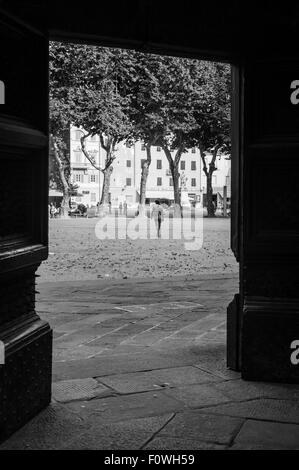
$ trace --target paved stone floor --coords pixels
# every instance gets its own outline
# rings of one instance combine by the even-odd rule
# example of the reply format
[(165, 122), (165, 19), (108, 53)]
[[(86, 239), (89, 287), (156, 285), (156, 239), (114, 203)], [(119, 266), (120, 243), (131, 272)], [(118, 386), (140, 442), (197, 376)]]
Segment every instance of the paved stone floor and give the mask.
[(40, 315), (50, 323), (54, 331), (53, 394), (51, 405), (1, 445), (0, 449), (96, 449), (112, 450), (159, 449), (171, 450), (230, 449), (299, 449), (299, 386), (246, 382), (240, 379), (240, 374), (227, 369), (225, 360), (226, 346), (226, 306), (238, 289), (236, 276), (213, 275), (197, 277), (175, 277), (163, 281), (143, 279), (136, 280), (40, 283), (37, 308)]

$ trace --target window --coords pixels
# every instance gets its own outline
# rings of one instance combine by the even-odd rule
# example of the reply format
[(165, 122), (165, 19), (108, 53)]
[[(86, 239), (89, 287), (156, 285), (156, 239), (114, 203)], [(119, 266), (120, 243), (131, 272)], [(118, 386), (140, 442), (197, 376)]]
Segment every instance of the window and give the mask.
[(131, 186), (131, 178), (126, 178), (126, 186)]
[(91, 200), (90, 198), (91, 202), (96, 202), (96, 193), (91, 193)]
[(170, 178), (169, 181), (169, 186), (173, 186), (173, 178)]
[(159, 177), (157, 179), (157, 186), (162, 186), (162, 179), (163, 178)]
[(80, 140), (80, 139), (83, 135), (82, 131), (78, 130), (76, 130), (75, 133), (75, 140)]
[(83, 174), (77, 173), (76, 172), (74, 176), (75, 178), (75, 182), (83, 182)]
[(212, 176), (213, 185), (217, 185), (217, 176), (215, 175)]
[(159, 146), (157, 146), (157, 152), (160, 152), (161, 151), (161, 147)]
[(191, 186), (194, 187), (196, 186), (196, 178), (192, 178), (191, 181)]
[(81, 151), (77, 151), (79, 150), (75, 151), (74, 150), (75, 156), (75, 161), (76, 163), (80, 163), (81, 161)]
[(127, 160), (126, 163), (126, 165), (127, 167), (131, 167), (131, 160)]
[(162, 160), (158, 159), (160, 160), (157, 160), (157, 169), (162, 169)]
[(196, 153), (196, 149), (194, 146), (191, 151), (193, 154)]
[(94, 174), (90, 175), (90, 182), (96, 182), (96, 176), (97, 175)]
[(180, 164), (180, 168), (181, 170), (185, 170), (185, 161), (181, 161)]
[(147, 161), (147, 159), (141, 159), (141, 169), (143, 167), (143, 163)]
[(141, 145), (141, 150), (144, 151), (146, 150), (146, 147), (144, 143), (142, 144)]
[(191, 170), (196, 170), (196, 161), (191, 161)]
[(127, 148), (131, 148), (132, 144), (130, 141), (126, 141), (126, 146)]

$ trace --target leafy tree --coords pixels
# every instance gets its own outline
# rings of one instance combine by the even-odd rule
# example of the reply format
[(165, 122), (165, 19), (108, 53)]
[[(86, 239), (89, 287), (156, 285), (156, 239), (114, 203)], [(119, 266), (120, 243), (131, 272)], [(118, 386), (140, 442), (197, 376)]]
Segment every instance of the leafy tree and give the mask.
[[(104, 205), (108, 204), (109, 196), (110, 180), (117, 143), (129, 138), (132, 131), (132, 126), (127, 113), (130, 101), (130, 95), (126, 80), (126, 70), (124, 66), (127, 52), (116, 49), (110, 49), (83, 45), (52, 43), (52, 67), (55, 71), (52, 75), (51, 87), (58, 88), (60, 92), (59, 110), (63, 112), (69, 122), (82, 130), (82, 135), (80, 140), (83, 153), (90, 163), (104, 175), (101, 199), (100, 203)], [(89, 152), (86, 146), (86, 138), (99, 134), (101, 146), (105, 152), (105, 161), (102, 167)]]
[(140, 203), (144, 205), (145, 199), (146, 182), (151, 161), (151, 155), (150, 150), (152, 145), (158, 145), (162, 146), (168, 161), (173, 180), (174, 198), (176, 205), (180, 207), (179, 174), (178, 167), (182, 153), (186, 150), (187, 142), (186, 136), (198, 125), (191, 111), (196, 106), (197, 100), (196, 91), (193, 87), (189, 61), (185, 59), (137, 53), (133, 106), (134, 131), (137, 138), (142, 138), (146, 145), (147, 159), (143, 162), (140, 189)]
[(156, 99), (157, 78), (156, 77), (160, 57), (143, 53), (131, 51), (130, 56), (130, 76), (131, 98), (130, 116), (133, 126), (133, 133), (132, 137), (135, 141), (140, 140), (144, 143), (146, 152), (146, 158), (142, 162), (140, 185), (139, 213), (143, 213), (146, 199), (146, 190), (147, 180), (151, 163), (151, 147), (159, 142), (161, 134), (160, 130), (157, 126), (160, 114), (160, 103)]
[(70, 204), (70, 197), (77, 195), (78, 185), (72, 183), (70, 177), (70, 168), (69, 153), (65, 144), (64, 140), (59, 141), (59, 139), (50, 134), (49, 165), (49, 184), (50, 188), (60, 191), (63, 195), (62, 206), (63, 215), (66, 216), (68, 212)]
[(217, 169), (217, 159), (230, 152), (230, 77), (230, 66), (218, 63), (205, 62), (200, 65), (202, 75), (204, 76), (204, 82), (201, 87), (202, 93), (204, 97), (203, 104), (196, 112), (195, 115), (199, 125), (196, 130), (191, 133), (190, 139), (194, 146), (198, 146), (203, 164), (203, 170), (206, 176), (207, 198), (207, 209), (209, 218), (215, 216), (215, 207), (213, 203), (213, 195), (212, 178), (213, 174)]
[[(144, 205), (146, 181), (151, 160), (150, 149), (152, 145), (161, 145), (167, 158), (173, 181), (174, 200), (177, 209), (181, 209), (179, 164), (182, 154), (196, 145), (200, 148), (208, 183), (208, 201), (213, 196), (211, 191), (212, 173), (216, 170), (215, 161), (218, 150), (223, 150), (229, 141), (229, 99), (228, 84), (229, 69), (226, 65), (188, 59), (137, 53), (133, 105), (132, 109), (133, 115), (135, 135), (146, 143), (147, 158), (143, 163), (141, 179), (140, 196), (140, 202)], [(209, 165), (206, 160), (206, 154), (213, 150), (213, 158)]]
[[(173, 181), (174, 199), (177, 208), (180, 208), (179, 165), (182, 154), (195, 146), (199, 147), (207, 180), (208, 214), (213, 215), (212, 195), (212, 175), (216, 169), (216, 160), (218, 153), (229, 149), (230, 102), (229, 95), (229, 66), (196, 60), (164, 56), (159, 56), (132, 51), (87, 46), (69, 45), (56, 43), (51, 45), (52, 51), (51, 77), (52, 98), (51, 103), (53, 126), (56, 130), (56, 140), (61, 138), (62, 131), (71, 123), (82, 129), (81, 146), (83, 153), (93, 166), (104, 174), (101, 204), (106, 205), (108, 201), (110, 180), (117, 144), (122, 141), (144, 140), (147, 158), (143, 161), (140, 185), (140, 203), (141, 207), (145, 204), (146, 184), (151, 162), (151, 145), (161, 145), (167, 158)], [(100, 138), (100, 143), (105, 152), (105, 162), (103, 168), (88, 151), (86, 145), (86, 138), (97, 134)], [(207, 157), (211, 152), (213, 157), (209, 163)], [(57, 126), (56, 115), (61, 124)]]
[(61, 83), (57, 71), (59, 65), (53, 58), (60, 59), (62, 67), (62, 55), (57, 55), (55, 48), (51, 42), (49, 51), (50, 57), (50, 108), (50, 165), (49, 170), (50, 184), (57, 189), (62, 191), (63, 197), (61, 205), (61, 217), (67, 217), (70, 206), (70, 199), (76, 190), (76, 186), (72, 185), (70, 178), (70, 157), (66, 137), (69, 130), (70, 122), (68, 102), (68, 87)]

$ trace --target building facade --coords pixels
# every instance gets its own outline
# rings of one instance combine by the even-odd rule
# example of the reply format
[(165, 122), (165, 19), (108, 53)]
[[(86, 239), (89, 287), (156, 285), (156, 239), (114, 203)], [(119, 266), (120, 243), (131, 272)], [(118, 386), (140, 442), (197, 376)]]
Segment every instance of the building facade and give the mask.
[[(143, 142), (139, 141), (132, 145), (122, 142), (118, 144), (116, 151), (116, 157), (113, 163), (113, 170), (110, 182), (110, 199), (112, 207), (118, 207), (119, 201), (125, 199), (128, 206), (138, 204), (139, 200), (142, 163), (146, 156), (146, 150)], [(84, 155), (81, 148), (80, 139), (83, 131), (73, 126), (70, 130), (70, 148), (71, 176), (72, 182), (78, 186), (78, 194), (72, 198), (72, 202), (82, 203), (89, 207), (95, 206), (100, 200), (103, 182), (103, 174), (92, 165)], [(174, 199), (173, 190), (173, 183), (167, 158), (162, 148), (154, 145), (151, 150), (152, 158), (147, 182), (146, 197), (148, 203), (156, 199), (165, 199), (172, 203)], [(184, 183), (190, 202), (203, 201), (206, 188), (206, 178), (202, 166), (199, 149), (193, 148), (182, 154), (179, 166), (179, 171), (184, 180)], [(230, 188), (230, 160), (223, 155), (217, 158), (217, 169), (213, 175), (213, 186), (215, 194), (223, 192), (223, 186)], [(97, 166), (104, 167), (105, 151), (101, 148), (99, 136), (87, 137), (86, 146), (89, 153), (93, 158)], [(207, 164), (211, 157), (207, 155)]]

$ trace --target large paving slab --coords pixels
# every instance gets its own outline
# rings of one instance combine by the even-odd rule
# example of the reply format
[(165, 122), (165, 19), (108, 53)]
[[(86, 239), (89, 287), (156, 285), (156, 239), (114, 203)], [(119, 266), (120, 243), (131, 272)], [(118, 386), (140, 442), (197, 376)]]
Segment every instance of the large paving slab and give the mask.
[(299, 401), (291, 400), (266, 399), (262, 398), (260, 399), (254, 399), (241, 402), (236, 402), (224, 404), (220, 404), (216, 406), (209, 406), (205, 408), (205, 412), (221, 415), (235, 416), (260, 420), (282, 422), (299, 424)]
[(186, 412), (179, 413), (159, 432), (159, 437), (168, 437), (177, 438), (188, 437), (190, 439), (213, 443), (216, 444), (224, 444), (229, 445), (233, 440), (239, 431), (244, 421), (243, 419), (226, 416), (219, 417), (215, 415), (200, 413), (197, 411), (188, 411)]
[(172, 418), (172, 414), (136, 419), (116, 423), (93, 426), (86, 432), (76, 437), (69, 440), (66, 444), (62, 446), (62, 450), (136, 450), (140, 449)]
[(208, 373), (202, 371), (197, 368), (191, 366), (179, 367), (152, 370), (147, 372), (141, 372), (125, 374), (118, 374), (106, 377), (101, 377), (97, 380), (121, 393), (131, 393), (157, 389), (158, 388), (171, 388), (188, 384), (196, 384), (213, 382), (220, 380)]
[(245, 422), (236, 438), (232, 449), (236, 450), (238, 449), (257, 450), (262, 449), (275, 450), (288, 449), (299, 450), (299, 425), (278, 423), (251, 420)]
[(66, 404), (67, 408), (76, 414), (80, 414), (83, 418), (88, 420), (91, 424), (102, 424), (105, 422), (117, 422), (132, 419), (162, 415), (166, 413), (172, 413), (186, 409), (186, 405), (158, 389), (157, 390), (148, 392), (131, 394), (127, 395), (122, 395), (86, 401), (74, 401)]
[(143, 450), (169, 450), (184, 451), (207, 450), (226, 450), (228, 446), (211, 443), (201, 441), (197, 438), (193, 439), (182, 437), (178, 438), (166, 437), (158, 437), (149, 442), (147, 445), (143, 447)]
[(58, 449), (68, 440), (89, 429), (89, 423), (85, 421), (78, 415), (73, 413), (64, 406), (60, 404), (52, 404), (34, 418), (0, 446), (0, 450), (45, 450), (49, 449), (53, 450)]
[(134, 351), (131, 353), (125, 352), (121, 352), (117, 354), (110, 353), (105, 355), (104, 353), (96, 357), (92, 357), (88, 359), (80, 359), (66, 362), (53, 362), (53, 381), (65, 380), (75, 378), (83, 378), (104, 376), (116, 374), (143, 371), (148, 371), (156, 369), (185, 366), (193, 365), (198, 358), (195, 353), (189, 350), (185, 350), (181, 353), (169, 352), (150, 352), (142, 350), (138, 352)]
[(172, 389), (168, 389), (164, 392), (169, 396), (179, 401), (184, 403), (187, 407), (192, 408), (200, 408), (208, 406), (215, 404), (224, 403), (230, 401), (225, 394), (218, 390), (213, 386), (214, 384), (195, 384), (191, 385), (187, 385), (178, 387)]
[(123, 394), (135, 393), (160, 389), (164, 388), (163, 387), (162, 383), (157, 380), (151, 371), (149, 372), (137, 372), (126, 374), (118, 374), (106, 377), (102, 377), (98, 378), (99, 382), (110, 387), (120, 393)]
[(230, 380), (218, 382), (214, 387), (222, 392), (230, 399), (240, 401), (249, 400), (257, 398), (269, 398), (291, 400), (299, 400), (299, 385), (267, 383), (259, 382), (246, 382), (242, 380)]
[(95, 379), (89, 378), (85, 379), (76, 379), (64, 381), (57, 382), (52, 384), (52, 398), (56, 401), (61, 403), (76, 400), (83, 400), (90, 399), (98, 397), (104, 397), (113, 395), (113, 391), (109, 388), (99, 383)]

